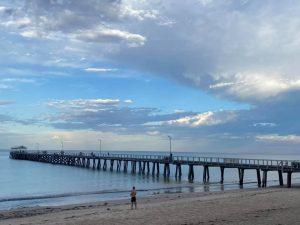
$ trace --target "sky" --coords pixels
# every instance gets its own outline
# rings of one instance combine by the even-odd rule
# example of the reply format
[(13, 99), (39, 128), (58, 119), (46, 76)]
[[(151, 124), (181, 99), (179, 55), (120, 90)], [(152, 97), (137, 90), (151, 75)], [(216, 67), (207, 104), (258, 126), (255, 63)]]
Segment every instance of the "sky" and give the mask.
[(299, 152), (300, 136), (300, 67), (300, 2), (293, 0), (280, 1), (268, 0), (188, 0), (184, 1), (166, 0), (96, 0), (79, 1), (72, 0), (0, 0), (0, 149), (9, 149), (13, 146), (24, 145), (30, 149), (59, 150), (64, 146), (64, 150), (99, 150), (101, 140), (102, 150), (169, 151), (169, 135), (171, 138), (173, 151), (286, 154)]

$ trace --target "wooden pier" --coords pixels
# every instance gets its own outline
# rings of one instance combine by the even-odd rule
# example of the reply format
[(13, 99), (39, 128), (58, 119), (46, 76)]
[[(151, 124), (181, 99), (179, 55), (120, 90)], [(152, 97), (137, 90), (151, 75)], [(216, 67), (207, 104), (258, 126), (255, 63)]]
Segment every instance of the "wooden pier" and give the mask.
[[(53, 152), (49, 153), (45, 151), (44, 152), (18, 151), (10, 151), (10, 159), (23, 160), (27, 160), (47, 163), (89, 168), (96, 170), (101, 170), (105, 171), (109, 169), (112, 172), (115, 168), (118, 173), (122, 171), (125, 173), (130, 172), (133, 174), (150, 174), (153, 176), (159, 176), (160, 172), (160, 165), (163, 164), (163, 177), (170, 177), (171, 165), (176, 167), (175, 174), (175, 178), (181, 178), (182, 174), (182, 166), (188, 166), (188, 178), (190, 181), (194, 180), (194, 167), (199, 166), (203, 166), (203, 182), (205, 183), (209, 182), (210, 177), (209, 172), (209, 167), (219, 167), (221, 176), (220, 179), (220, 183), (224, 183), (224, 172), (226, 168), (235, 168), (238, 170), (239, 182), (240, 186), (244, 184), (244, 176), (245, 170), (256, 170), (258, 187), (267, 187), (267, 175), (269, 171), (274, 171), (278, 172), (278, 179), (280, 187), (284, 185), (283, 178), (283, 173), (287, 174), (287, 187), (291, 187), (292, 177), (292, 173), (300, 172), (300, 161), (282, 160), (251, 159), (229, 158), (205, 157), (174, 156), (158, 155), (117, 154), (91, 154), (81, 153), (67, 154), (63, 152)], [(261, 171), (263, 175), (261, 180)]]

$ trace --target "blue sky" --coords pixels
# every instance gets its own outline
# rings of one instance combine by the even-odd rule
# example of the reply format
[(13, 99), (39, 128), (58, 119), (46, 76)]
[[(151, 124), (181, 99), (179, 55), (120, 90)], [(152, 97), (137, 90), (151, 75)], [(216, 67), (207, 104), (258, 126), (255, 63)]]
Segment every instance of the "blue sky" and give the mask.
[(300, 34), (300, 4), (294, 1), (281, 2), (250, 0), (233, 1), (203, 0), (172, 1), (102, 0), (77, 1), (55, 0), (23, 0), (5, 1), (0, 2), (0, 119), (0, 144), (2, 149), (17, 145), (25, 145), (34, 150), (39, 142), (40, 149), (60, 149), (63, 140), (65, 149), (94, 150), (98, 149), (98, 139), (102, 138), (103, 148), (109, 150), (168, 150), (168, 135), (172, 136), (173, 149), (177, 151), (266, 153), (296, 153), (300, 142), (299, 103), (300, 78), (299, 74)]

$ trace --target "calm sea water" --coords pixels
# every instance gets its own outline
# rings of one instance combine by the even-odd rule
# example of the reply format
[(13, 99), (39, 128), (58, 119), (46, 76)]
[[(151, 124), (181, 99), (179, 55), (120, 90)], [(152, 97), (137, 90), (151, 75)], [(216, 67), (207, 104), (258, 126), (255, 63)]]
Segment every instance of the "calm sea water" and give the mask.
[[(158, 177), (150, 175), (128, 174), (107, 171), (87, 169), (27, 161), (9, 159), (9, 151), (2, 150), (0, 153), (0, 209), (4, 209), (34, 206), (53, 206), (111, 200), (114, 199), (125, 199), (129, 198), (129, 192), (132, 186), (136, 186), (139, 196), (145, 196), (152, 195), (156, 193), (175, 192), (196, 192), (219, 191), (242, 188), (238, 184), (238, 173), (237, 169), (225, 169), (224, 180), (224, 184), (220, 184), (220, 168), (210, 168), (210, 184), (202, 184), (203, 167), (194, 167), (195, 179), (192, 183), (188, 182), (187, 175), (188, 170), (187, 166), (183, 166), (183, 175), (180, 181), (175, 179), (175, 166), (171, 166), (171, 175), (169, 179), (164, 179), (162, 175)], [(285, 159), (300, 160), (300, 155), (259, 155), (203, 153), (173, 153), (173, 155), (205, 156), (210, 157), (265, 159)], [(245, 170), (244, 183), (243, 188), (257, 188), (256, 177), (256, 170)], [(268, 172), (268, 186), (278, 185), (278, 174), (275, 172)], [(160, 152), (120, 152), (123, 153), (146, 154), (167, 154)], [(300, 181), (300, 174), (293, 174), (293, 183)], [(163, 172), (163, 165), (159, 170)]]

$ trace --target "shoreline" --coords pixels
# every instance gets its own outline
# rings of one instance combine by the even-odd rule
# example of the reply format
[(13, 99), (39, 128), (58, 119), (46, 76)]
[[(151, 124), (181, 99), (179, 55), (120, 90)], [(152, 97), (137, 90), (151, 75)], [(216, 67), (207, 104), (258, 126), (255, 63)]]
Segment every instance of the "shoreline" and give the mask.
[[(47, 207), (62, 207), (70, 205), (76, 205), (91, 204), (99, 202), (112, 201), (120, 201), (128, 199), (128, 194), (130, 190), (111, 190), (109, 191), (98, 191), (86, 192), (70, 193), (50, 195), (38, 196), (17, 197), (5, 199), (6, 198), (0, 199), (0, 211), (19, 209), (24, 208)], [(258, 189), (256, 182), (247, 182), (243, 188), (237, 183), (230, 183), (220, 184), (219, 182), (204, 184), (199, 183), (197, 186), (193, 183), (187, 184), (183, 186), (175, 186), (159, 188), (149, 189), (138, 189), (139, 194), (139, 198), (150, 198), (158, 194), (189, 194), (196, 193), (194, 194), (207, 193), (223, 192), (234, 191), (244, 189)], [(1, 204), (8, 204), (13, 201), (12, 205), (1, 206)], [(277, 185), (270, 185), (270, 187), (277, 187)]]
[[(25, 224), (27, 225), (40, 224), (48, 225), (53, 224), (83, 224), (87, 225), (98, 224), (182, 224), (277, 224), (294, 224), (300, 220), (299, 210), (300, 210), (300, 189), (298, 185), (290, 189), (277, 187), (250, 189), (231, 190), (220, 192), (171, 193), (158, 194), (148, 197), (138, 197), (138, 210), (130, 210), (130, 202), (129, 197), (125, 200), (121, 200), (101, 201), (93, 203), (78, 204), (62, 206), (20, 208), (0, 211), (0, 224), (5, 224), (18, 225)], [(288, 219), (285, 215), (289, 215)]]
[[(20, 197), (0, 198), (0, 211), (7, 210), (11, 210), (21, 208), (44, 207), (52, 207), (59, 206), (61, 207), (69, 205), (78, 204), (88, 204), (98, 202), (114, 200), (122, 200), (127, 199), (129, 190), (106, 190), (102, 191), (79, 192), (56, 194), (44, 195), (22, 196)], [(138, 189), (140, 197), (150, 197), (156, 194), (173, 193), (191, 193), (214, 192), (219, 192), (235, 190), (246, 189), (256, 189), (257, 187), (256, 182), (251, 182), (245, 183), (245, 187), (241, 188), (239, 184), (235, 182), (221, 184), (218, 182), (206, 184), (200, 183), (195, 185), (194, 183), (188, 183), (184, 185), (180, 186), (171, 186), (167, 187), (144, 189), (146, 188)], [(12, 201), (12, 205), (5, 206), (5, 204), (9, 204)]]

